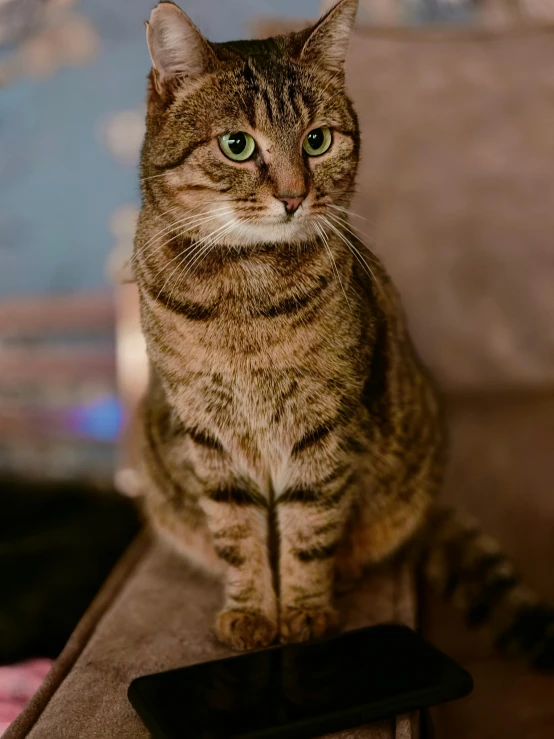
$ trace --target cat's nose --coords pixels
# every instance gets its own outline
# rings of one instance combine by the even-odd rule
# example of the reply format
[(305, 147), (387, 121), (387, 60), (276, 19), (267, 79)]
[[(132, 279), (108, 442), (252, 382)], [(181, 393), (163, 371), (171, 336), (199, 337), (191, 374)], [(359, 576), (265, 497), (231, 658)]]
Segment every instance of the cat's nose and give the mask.
[(287, 215), (291, 215), (295, 213), (305, 199), (306, 195), (302, 194), (297, 196), (277, 196), (280, 201), (284, 204)]

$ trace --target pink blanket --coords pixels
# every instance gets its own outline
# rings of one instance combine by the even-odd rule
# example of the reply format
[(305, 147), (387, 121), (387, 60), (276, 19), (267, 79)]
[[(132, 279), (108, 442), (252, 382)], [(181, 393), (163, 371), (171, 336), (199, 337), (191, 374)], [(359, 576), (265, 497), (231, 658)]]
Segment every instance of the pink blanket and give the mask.
[(53, 661), (45, 659), (36, 659), (9, 666), (0, 666), (0, 737), (12, 721), (16, 718), (39, 687), (50, 669)]

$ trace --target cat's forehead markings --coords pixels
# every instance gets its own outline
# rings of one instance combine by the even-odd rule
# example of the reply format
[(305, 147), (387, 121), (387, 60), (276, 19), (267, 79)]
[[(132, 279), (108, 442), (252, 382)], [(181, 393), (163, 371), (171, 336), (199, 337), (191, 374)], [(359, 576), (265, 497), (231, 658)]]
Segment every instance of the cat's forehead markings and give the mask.
[(267, 90), (265, 94), (258, 99), (258, 107), (264, 114), (264, 118), (274, 127), (278, 127), (295, 123), (301, 124), (307, 113), (307, 107), (300, 90), (289, 80), (277, 89)]

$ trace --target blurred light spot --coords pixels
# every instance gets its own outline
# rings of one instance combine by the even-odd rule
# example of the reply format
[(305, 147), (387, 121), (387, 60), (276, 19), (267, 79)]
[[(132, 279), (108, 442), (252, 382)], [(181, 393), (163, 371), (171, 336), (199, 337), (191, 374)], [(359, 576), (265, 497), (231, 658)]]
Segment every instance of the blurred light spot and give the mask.
[[(63, 66), (86, 64), (95, 57), (100, 46), (100, 38), (93, 24), (85, 17), (75, 13), (67, 12), (66, 7), (72, 3), (59, 1), (47, 4), (41, 16), (41, 22), (31, 26), (29, 35), (25, 36), (15, 51), (4, 59), (0, 65), (0, 79), (3, 84), (11, 83), (21, 77), (27, 76), (36, 79), (44, 79), (50, 76)], [(2, 24), (2, 16), (0, 16), (0, 42), (4, 34), (8, 34), (7, 26)]]
[(138, 163), (145, 130), (145, 114), (143, 110), (126, 110), (116, 112), (100, 125), (100, 137), (103, 142), (118, 161), (130, 165), (137, 165)]
[(115, 441), (118, 437), (123, 426), (124, 416), (121, 404), (115, 396), (111, 396), (81, 407), (74, 408), (67, 413), (67, 422), (71, 429), (77, 434), (102, 441)]
[(132, 204), (126, 204), (118, 208), (112, 215), (108, 223), (109, 230), (114, 238), (114, 245), (108, 256), (105, 267), (107, 278), (114, 283), (130, 282), (134, 280), (131, 264), (131, 259), (133, 251), (134, 238), (139, 212), (137, 207)]

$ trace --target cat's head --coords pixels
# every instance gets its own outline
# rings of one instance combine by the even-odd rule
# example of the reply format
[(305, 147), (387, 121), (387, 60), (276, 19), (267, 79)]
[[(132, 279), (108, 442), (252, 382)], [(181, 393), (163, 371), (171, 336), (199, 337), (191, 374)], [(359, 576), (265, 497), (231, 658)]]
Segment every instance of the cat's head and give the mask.
[(324, 217), (349, 203), (358, 162), (359, 142), (357, 119), (345, 90), (344, 62), (359, 0), (341, 0), (317, 24), (308, 30), (264, 40), (218, 44), (208, 42), (185, 14), (174, 3), (162, 2), (153, 10), (147, 29), (147, 39), (153, 65), (149, 85), (147, 127), (141, 169), (144, 203), (179, 231), (206, 242), (230, 246), (278, 243), (297, 243), (319, 236)]

